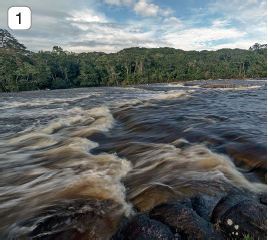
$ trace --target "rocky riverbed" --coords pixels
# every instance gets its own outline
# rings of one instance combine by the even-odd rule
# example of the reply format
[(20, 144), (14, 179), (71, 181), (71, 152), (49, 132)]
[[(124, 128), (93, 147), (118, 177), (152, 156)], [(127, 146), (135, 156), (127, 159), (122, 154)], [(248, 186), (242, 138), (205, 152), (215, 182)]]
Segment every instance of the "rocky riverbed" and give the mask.
[(241, 189), (234, 187), (228, 193), (221, 196), (213, 196), (205, 194), (198, 194), (189, 198), (185, 198), (179, 201), (167, 202), (159, 204), (152, 209), (146, 212), (140, 212), (125, 221), (119, 231), (114, 235), (113, 239), (153, 239), (157, 238), (174, 239), (215, 239), (238, 238), (252, 237), (260, 239), (266, 238), (267, 228), (267, 197), (266, 193), (258, 194), (252, 194)]

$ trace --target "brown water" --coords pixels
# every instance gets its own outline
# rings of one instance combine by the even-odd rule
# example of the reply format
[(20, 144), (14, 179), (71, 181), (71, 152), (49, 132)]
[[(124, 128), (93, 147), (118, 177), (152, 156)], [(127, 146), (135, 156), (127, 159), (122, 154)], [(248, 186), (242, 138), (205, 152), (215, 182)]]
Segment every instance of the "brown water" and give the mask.
[(125, 88), (117, 87), (70, 89), (39, 92), (0, 93), (0, 137), (1, 196), (0, 201), (1, 237), (17, 238), (22, 237), (54, 237), (74, 238), (111, 237), (120, 226), (121, 220), (137, 211), (146, 211), (161, 202), (180, 199), (200, 192), (215, 195), (224, 193), (232, 186), (237, 186), (252, 192), (266, 191), (266, 80), (257, 79), (246, 81), (233, 81), (233, 84), (244, 84), (253, 86), (236, 89), (207, 89), (198, 87), (204, 82), (195, 82), (192, 87), (173, 84), (158, 84)]

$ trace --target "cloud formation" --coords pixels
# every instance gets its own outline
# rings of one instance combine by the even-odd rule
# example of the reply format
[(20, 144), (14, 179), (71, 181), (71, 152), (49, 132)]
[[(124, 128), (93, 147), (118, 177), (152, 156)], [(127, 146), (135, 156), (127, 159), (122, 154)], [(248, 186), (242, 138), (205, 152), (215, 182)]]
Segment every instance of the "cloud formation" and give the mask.
[[(196, 7), (189, 3), (175, 7), (175, 3), (168, 5), (166, 1), (162, 0), (155, 1), (151, 0), (82, 0), (78, 2), (74, 0), (65, 0), (64, 4), (59, 1), (48, 0), (44, 1), (25, 0), (24, 4), (32, 9), (32, 28), (27, 31), (10, 31), (18, 40), (26, 45), (28, 49), (33, 51), (44, 50), (51, 50), (54, 45), (61, 46), (64, 50), (80, 52), (93, 51), (115, 52), (128, 47), (171, 47), (189, 50), (217, 49), (223, 47), (238, 47), (247, 49), (256, 42), (266, 43), (267, 33), (267, 3), (260, 0), (227, 0), (223, 2), (220, 0), (208, 1)], [(6, 10), (11, 6), (21, 5), (21, 0), (11, 0), (11, 2), (4, 1), (0, 2), (0, 28), (7, 29), (6, 18)]]
[(156, 17), (159, 10), (159, 7), (153, 4), (148, 4), (148, 3), (144, 1), (141, 1), (139, 2), (135, 5), (134, 10), (136, 14), (140, 14), (143, 17)]
[(165, 18), (163, 22), (164, 23), (168, 23), (173, 22), (179, 24), (181, 24), (181, 22), (178, 18), (174, 17), (169, 17), (171, 18)]
[(245, 37), (244, 36), (248, 33), (240, 31), (234, 28), (228, 29), (220, 28), (216, 27), (208, 28), (204, 27), (206, 28), (197, 28), (188, 30), (184, 30), (173, 32), (166, 32), (162, 40), (166, 40), (169, 44), (171, 44), (176, 48), (181, 48), (181, 46), (184, 46), (184, 49), (189, 50), (202, 50), (207, 48), (205, 47), (210, 47), (212, 42), (215, 41), (226, 39), (232, 39)]

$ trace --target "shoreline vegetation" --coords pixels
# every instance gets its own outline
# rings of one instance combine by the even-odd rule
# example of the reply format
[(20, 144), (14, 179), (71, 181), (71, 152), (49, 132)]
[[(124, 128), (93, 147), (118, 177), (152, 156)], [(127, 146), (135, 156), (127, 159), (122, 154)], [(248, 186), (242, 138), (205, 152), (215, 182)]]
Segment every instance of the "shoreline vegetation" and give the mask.
[(222, 49), (215, 51), (185, 51), (168, 47), (162, 48), (143, 48), (135, 47), (122, 50), (116, 53), (107, 54), (102, 52), (77, 53), (65, 51), (59, 46), (54, 46), (52, 51), (40, 51), (36, 53), (26, 50), (26, 47), (17, 40), (6, 30), (0, 29), (0, 35), (3, 39), (3, 45), (0, 49), (2, 56), (2, 65), (0, 79), (0, 92), (13, 92), (55, 89), (107, 86), (122, 86), (159, 83), (167, 83), (206, 80), (210, 80), (262, 78), (267, 78), (267, 44), (255, 44), (247, 50), (237, 49)]

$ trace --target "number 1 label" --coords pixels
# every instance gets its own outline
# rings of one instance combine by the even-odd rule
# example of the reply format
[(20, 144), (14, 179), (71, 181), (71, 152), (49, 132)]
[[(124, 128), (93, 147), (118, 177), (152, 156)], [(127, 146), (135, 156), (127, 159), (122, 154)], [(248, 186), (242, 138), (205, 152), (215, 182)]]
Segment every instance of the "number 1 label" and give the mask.
[(12, 30), (26, 30), (30, 28), (31, 26), (31, 9), (28, 7), (10, 7), (8, 10), (8, 27)]
[(19, 16), (19, 24), (21, 24), (21, 13), (20, 13), (15, 16)]

